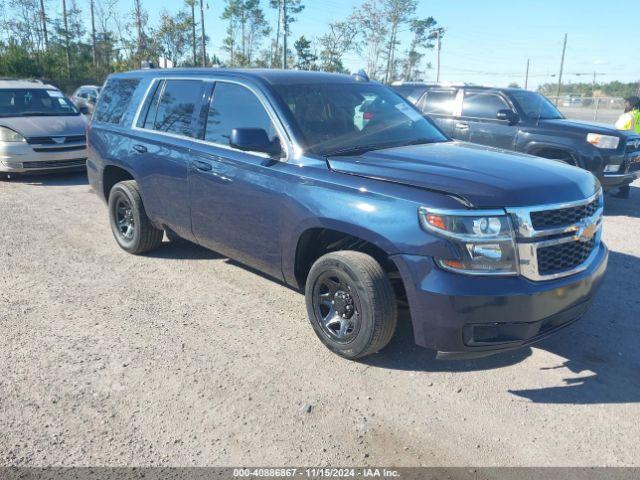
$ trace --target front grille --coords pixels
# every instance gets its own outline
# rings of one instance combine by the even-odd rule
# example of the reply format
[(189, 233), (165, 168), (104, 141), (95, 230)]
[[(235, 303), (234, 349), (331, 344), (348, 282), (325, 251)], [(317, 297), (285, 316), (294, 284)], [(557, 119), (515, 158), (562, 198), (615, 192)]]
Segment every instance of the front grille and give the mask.
[(81, 158), (79, 159), (68, 160), (62, 161), (57, 161), (35, 162), (23, 162), (22, 167), (26, 169), (56, 168), (65, 168), (85, 166), (86, 162), (86, 158)]
[[(32, 144), (48, 145), (51, 144), (60, 144), (55, 141), (54, 137), (48, 136), (43, 136), (41, 137), (31, 137), (27, 138), (27, 143)], [(71, 135), (69, 136), (56, 136), (55, 138), (62, 138), (66, 139), (61, 143), (69, 143), (86, 142), (86, 135)]]
[(584, 242), (578, 240), (551, 246), (539, 248), (537, 251), (538, 263), (538, 270), (541, 275), (548, 275), (572, 269), (584, 263), (592, 252), (596, 244), (596, 237), (594, 236), (591, 240)]
[(636, 139), (628, 141), (625, 149), (625, 153), (632, 153), (640, 151), (640, 142), (636, 143)]
[(635, 152), (634, 154), (627, 157), (627, 166), (626, 171), (630, 172), (634, 172), (640, 170), (640, 154), (639, 152)]
[(531, 212), (531, 219), (533, 227), (537, 230), (542, 230), (571, 225), (585, 218), (591, 217), (598, 210), (598, 199), (595, 199), (588, 204), (554, 210)]
[(81, 145), (65, 146), (56, 147), (58, 146), (44, 147), (33, 147), (33, 151), (41, 153), (42, 152), (65, 152), (77, 150), (81, 150), (86, 148), (86, 144)]

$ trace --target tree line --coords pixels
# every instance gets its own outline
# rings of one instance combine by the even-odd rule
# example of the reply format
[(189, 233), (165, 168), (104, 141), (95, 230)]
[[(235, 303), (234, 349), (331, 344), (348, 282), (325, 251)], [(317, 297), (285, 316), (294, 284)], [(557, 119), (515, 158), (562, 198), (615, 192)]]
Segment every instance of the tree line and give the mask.
[[(312, 38), (303, 35), (292, 38), (292, 27), (306, 13), (304, 0), (216, 0), (214, 7), (220, 9), (220, 17), (226, 27), (221, 45), (212, 45), (204, 18), (205, 0), (184, 0), (177, 12), (161, 11), (156, 23), (150, 23), (148, 10), (144, 0), (132, 0), (130, 10), (124, 14), (118, 0), (0, 0), (0, 76), (13, 77), (43, 78), (68, 91), (81, 84), (102, 82), (109, 73), (139, 68), (147, 62), (161, 65), (165, 59), (177, 67), (208, 66), (282, 68), (348, 73), (344, 55), (357, 54), (363, 58), (363, 66), (371, 78), (386, 82), (397, 80), (419, 80), (430, 66), (425, 57), (427, 51), (434, 48), (435, 39), (445, 33), (433, 17), (418, 17), (416, 0), (364, 0), (351, 11), (346, 18), (329, 23), (322, 34)], [(273, 23), (267, 20), (269, 10), (275, 14)], [(211, 54), (214, 49), (225, 53), (219, 57)]]

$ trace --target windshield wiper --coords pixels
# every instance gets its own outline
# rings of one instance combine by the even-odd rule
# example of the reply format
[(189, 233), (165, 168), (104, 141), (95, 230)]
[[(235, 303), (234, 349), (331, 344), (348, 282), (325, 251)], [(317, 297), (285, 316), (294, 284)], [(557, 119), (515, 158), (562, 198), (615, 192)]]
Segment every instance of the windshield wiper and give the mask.
[(360, 155), (369, 151), (378, 150), (382, 149), (389, 148), (394, 145), (380, 145), (371, 144), (367, 145), (358, 145), (344, 148), (329, 152), (324, 155), (329, 156), (339, 156)]
[(371, 151), (414, 145), (432, 143), (436, 140), (425, 138), (420, 138), (414, 140), (403, 142), (395, 142), (383, 144), (358, 145), (336, 150), (326, 154), (326, 156), (340, 156), (359, 155)]
[(24, 112), (19, 114), (18, 116), (61, 116), (74, 115), (76, 114), (72, 112), (66, 113), (46, 112), (40, 111), (42, 112)]

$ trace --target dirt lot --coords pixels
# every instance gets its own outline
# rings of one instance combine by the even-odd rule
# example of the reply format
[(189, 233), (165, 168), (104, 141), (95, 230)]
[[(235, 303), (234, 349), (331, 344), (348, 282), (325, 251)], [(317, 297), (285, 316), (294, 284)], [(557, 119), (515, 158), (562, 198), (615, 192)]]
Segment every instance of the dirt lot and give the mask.
[(361, 363), (342, 360), (321, 346), (307, 321), (302, 296), (227, 259), (198, 247), (168, 245), (148, 256), (134, 258), (117, 248), (108, 227), (105, 207), (90, 190), (82, 174), (0, 182), (0, 433), (0, 457), (3, 465), (386, 465), (640, 465), (640, 183), (635, 184), (630, 201), (607, 197), (605, 239), (612, 251), (607, 279), (589, 315), (569, 329), (535, 347), (478, 361), (438, 363), (431, 352), (412, 346), (410, 326), (405, 320), (389, 348)]

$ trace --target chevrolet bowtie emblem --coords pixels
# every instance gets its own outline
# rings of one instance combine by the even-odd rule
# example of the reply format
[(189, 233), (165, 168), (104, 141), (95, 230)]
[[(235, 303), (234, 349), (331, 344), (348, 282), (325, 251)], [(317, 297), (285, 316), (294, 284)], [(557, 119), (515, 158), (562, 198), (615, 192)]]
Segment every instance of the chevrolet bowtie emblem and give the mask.
[(582, 242), (587, 242), (591, 240), (595, 234), (597, 230), (597, 222), (589, 222), (583, 221), (578, 224), (578, 229), (576, 233), (577, 239)]

